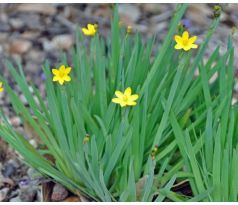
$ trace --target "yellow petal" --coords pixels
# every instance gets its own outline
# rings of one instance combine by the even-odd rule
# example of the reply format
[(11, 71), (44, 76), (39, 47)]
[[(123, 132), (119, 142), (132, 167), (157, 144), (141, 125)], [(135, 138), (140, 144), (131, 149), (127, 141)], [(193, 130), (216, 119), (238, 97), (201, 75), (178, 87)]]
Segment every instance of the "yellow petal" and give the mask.
[(123, 101), (122, 100), (118, 98), (114, 98), (113, 97), (112, 102), (119, 104)]
[(191, 48), (195, 48), (194, 49), (198, 48), (198, 45), (196, 44), (191, 44)]
[(59, 71), (58, 69), (52, 69), (52, 73), (55, 75), (58, 75)]
[(129, 99), (129, 101), (134, 101), (138, 99), (139, 97), (139, 95), (135, 94), (133, 95), (131, 95)]
[(189, 33), (186, 31), (184, 31), (182, 35), (182, 39), (184, 40), (189, 39)]
[(176, 42), (177, 43), (182, 44), (183, 39), (178, 35), (175, 35), (174, 38)]
[(94, 33), (95, 29), (94, 25), (90, 24), (87, 25), (89, 31), (93, 31)]
[(191, 44), (195, 42), (197, 40), (197, 36), (192, 36), (194, 37), (189, 38), (189, 43), (191, 43)]
[(138, 103), (129, 101), (127, 104), (127, 105), (134, 106)]
[(71, 77), (67, 75), (67, 76), (64, 77), (64, 80), (68, 82), (69, 81), (71, 81)]
[(120, 106), (123, 107), (124, 107), (128, 104), (127, 103), (126, 104), (123, 100), (121, 103), (120, 101)]
[(94, 26), (95, 32), (98, 28), (98, 24), (94, 24)]
[(130, 87), (126, 88), (126, 90), (124, 91), (124, 95), (128, 96), (127, 97), (131, 96), (132, 91)]
[(66, 75), (70, 73), (71, 71), (71, 67), (67, 67), (65, 70), (65, 73)]
[(61, 65), (59, 69), (59, 72), (64, 72), (65, 70), (65, 66), (63, 65)]
[(124, 94), (120, 91), (116, 90), (118, 91), (115, 91), (115, 95), (119, 98), (123, 98)]
[(177, 44), (173, 47), (176, 49), (182, 49), (184, 47), (180, 44)]
[(191, 48), (190, 44), (189, 46), (185, 46), (182, 48), (186, 51), (190, 50)]
[(0, 87), (0, 92), (3, 92), (4, 90), (4, 88), (2, 87)]
[(60, 85), (63, 85), (64, 83), (64, 79), (60, 78), (58, 81)]
[(58, 76), (54, 76), (53, 79), (53, 81), (58, 81), (59, 80)]
[(82, 33), (83, 31), (84, 35), (90, 35), (91, 34), (89, 30), (85, 28), (82, 28)]

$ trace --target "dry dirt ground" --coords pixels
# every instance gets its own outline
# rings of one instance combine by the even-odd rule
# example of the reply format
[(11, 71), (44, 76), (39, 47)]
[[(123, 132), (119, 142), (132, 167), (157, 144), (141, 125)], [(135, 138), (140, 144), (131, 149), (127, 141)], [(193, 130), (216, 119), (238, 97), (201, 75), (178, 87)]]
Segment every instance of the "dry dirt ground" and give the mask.
[[(84, 26), (88, 23), (97, 23), (99, 26), (99, 31), (101, 35), (106, 36), (110, 28), (110, 20), (113, 5), (107, 4), (0, 4), (0, 74), (11, 80), (3, 62), (7, 59), (20, 62), (28, 78), (35, 82), (42, 92), (44, 91), (44, 77), (42, 73), (41, 66), (47, 59), (52, 66), (58, 62), (61, 51), (68, 52), (74, 45), (74, 33), (77, 26), (80, 27)], [(41, 201), (41, 195), (39, 181), (35, 175), (33, 170), (22, 163), (19, 156), (8, 146), (0, 139), (0, 201)], [(132, 26), (134, 31), (142, 33), (145, 39), (155, 34), (160, 43), (166, 34), (170, 20), (176, 5), (174, 4), (120, 4), (119, 9), (120, 17), (124, 24)], [(212, 21), (213, 9), (211, 4), (190, 4), (182, 22), (193, 35), (198, 35), (200, 43), (205, 33)], [(222, 4), (223, 12), (221, 16), (221, 23), (211, 42), (207, 50), (208, 56), (217, 44), (221, 45), (221, 50), (225, 49), (227, 38), (233, 28), (238, 28), (238, 4)], [(35, 140), (30, 135), (21, 123), (20, 119), (12, 113), (12, 108), (7, 98), (4, 93), (0, 93), (0, 105), (7, 114), (13, 126), (28, 137), (32, 144), (36, 144)], [(238, 68), (238, 34), (234, 33), (234, 38), (236, 57), (236, 68)], [(61, 194), (66, 191), (59, 187), (54, 190)], [(235, 87), (235, 97), (236, 99), (238, 88), (238, 84)], [(26, 100), (18, 93), (23, 101)], [(55, 198), (56, 201), (61, 199)]]

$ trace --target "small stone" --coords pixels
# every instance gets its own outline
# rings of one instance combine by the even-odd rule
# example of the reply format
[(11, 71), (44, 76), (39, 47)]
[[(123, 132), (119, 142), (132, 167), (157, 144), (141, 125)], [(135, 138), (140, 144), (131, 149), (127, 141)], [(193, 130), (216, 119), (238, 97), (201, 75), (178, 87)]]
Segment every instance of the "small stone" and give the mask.
[(28, 142), (35, 148), (37, 148), (38, 144), (37, 143), (34, 139), (32, 139)]
[(40, 67), (40, 65), (38, 65), (34, 62), (29, 60), (28, 62), (27, 60), (26, 66), (25, 64), (25, 68), (24, 66), (26, 72), (35, 73), (38, 71), (39, 71)]
[(52, 192), (51, 199), (53, 202), (57, 202), (62, 201), (68, 196), (68, 192), (64, 187), (59, 184), (55, 184)]
[(44, 38), (43, 40), (42, 38), (42, 43), (44, 51), (50, 52), (51, 51), (55, 49), (54, 45), (53, 44), (53, 43), (48, 40)]
[(157, 4), (149, 3), (148, 4), (144, 4), (142, 8), (145, 12), (150, 12), (148, 13), (156, 14), (160, 13), (161, 9), (161, 4)]
[(10, 159), (9, 158), (8, 163), (13, 165), (15, 168), (19, 168), (20, 167), (19, 162), (15, 159)]
[(35, 197), (36, 197), (37, 191), (37, 189), (36, 188), (29, 185), (25, 187), (23, 188), (25, 189), (21, 188), (20, 191), (20, 197), (21, 201), (28, 202), (33, 202)]
[(28, 104), (26, 97), (25, 97), (22, 93), (19, 98), (20, 98), (20, 99), (24, 105)]
[(30, 51), (27, 57), (27, 59), (28, 59), (34, 62), (39, 63), (40, 63), (44, 62), (45, 58), (45, 56), (44, 52), (43, 52), (37, 50), (33, 50), (32, 48), (31, 53)]
[(134, 26), (134, 28), (135, 30), (142, 33), (146, 33), (148, 31), (148, 27), (144, 25), (141, 24), (139, 25), (140, 24)]
[(126, 23), (127, 21), (135, 23), (140, 17), (140, 13), (141, 13), (138, 7), (138, 6), (131, 4), (119, 4), (119, 13), (122, 18), (126, 20), (127, 19)]
[(11, 18), (13, 19), (9, 19), (9, 24), (15, 29), (19, 29), (24, 26), (24, 23), (21, 19), (17, 18)]
[(47, 4), (20, 4), (17, 9), (20, 12), (33, 13), (37, 13), (47, 15), (54, 15), (56, 13), (56, 9), (53, 5)]
[(1, 185), (1, 184), (5, 184), (11, 187), (13, 187), (15, 184), (13, 180), (9, 178), (2, 178), (0, 177), (1, 182), (0, 180), (0, 187)]
[(186, 13), (186, 17), (192, 21), (193, 23), (201, 26), (205, 26), (209, 25), (211, 20), (208, 17), (212, 15), (212, 9), (211, 9), (205, 4), (190, 4)]
[(81, 202), (81, 199), (79, 197), (73, 196), (71, 196), (67, 198), (63, 201), (66, 202)]
[(9, 178), (14, 175), (16, 171), (16, 167), (12, 164), (11, 163), (7, 163), (5, 166), (3, 171), (2, 172), (3, 176), (7, 178)]
[(10, 124), (15, 127), (19, 126), (21, 123), (21, 119), (19, 117), (15, 116), (14, 118), (13, 116), (10, 120)]
[(3, 32), (0, 32), (0, 42), (3, 43), (1, 42), (6, 42), (7, 38), (8, 38), (8, 34)]
[(0, 202), (3, 202), (6, 198), (9, 191), (9, 188), (4, 188), (0, 190)]
[(18, 197), (15, 197), (11, 199), (10, 198), (10, 202), (21, 202), (20, 196), (16, 196)]
[(23, 54), (29, 51), (32, 46), (32, 43), (29, 41), (21, 39), (15, 39), (17, 40), (13, 40), (10, 44), (10, 45), (9, 49), (11, 53), (19, 54)]
[(72, 35), (68, 34), (64, 34), (56, 36), (55, 36), (52, 41), (53, 44), (55, 48), (65, 50), (67, 50), (72, 47), (72, 46), (74, 42), (73, 43), (73, 39)]

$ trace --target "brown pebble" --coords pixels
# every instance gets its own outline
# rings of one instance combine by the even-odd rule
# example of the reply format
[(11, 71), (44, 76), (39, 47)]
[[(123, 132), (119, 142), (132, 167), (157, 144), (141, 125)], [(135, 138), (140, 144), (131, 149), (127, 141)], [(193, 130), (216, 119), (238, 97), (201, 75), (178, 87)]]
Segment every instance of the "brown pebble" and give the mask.
[(29, 51), (32, 46), (32, 43), (29, 41), (21, 39), (15, 39), (17, 40), (13, 40), (10, 44), (9, 49), (10, 53), (15, 54), (23, 54)]
[(56, 202), (62, 201), (68, 196), (68, 192), (64, 187), (59, 184), (55, 184), (53, 189), (51, 197), (51, 201)]

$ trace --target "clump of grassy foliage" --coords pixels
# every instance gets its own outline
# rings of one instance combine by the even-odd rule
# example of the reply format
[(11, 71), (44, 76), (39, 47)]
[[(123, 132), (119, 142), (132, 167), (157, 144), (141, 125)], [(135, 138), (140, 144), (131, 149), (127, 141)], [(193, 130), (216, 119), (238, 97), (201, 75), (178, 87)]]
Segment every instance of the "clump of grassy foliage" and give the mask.
[[(0, 136), (15, 148), (24, 158), (25, 162), (36, 169), (41, 173), (60, 183), (77, 195), (83, 195), (95, 201), (163, 201), (167, 198), (174, 201), (216, 201), (237, 200), (237, 185), (233, 179), (237, 174), (237, 130), (235, 126), (237, 119), (237, 108), (231, 105), (233, 82), (233, 65), (234, 53), (231, 39), (228, 43), (227, 51), (221, 56), (218, 46), (205, 63), (204, 59), (205, 51), (210, 39), (215, 31), (220, 18), (216, 17), (198, 49), (189, 51), (175, 50), (173, 37), (176, 32), (177, 27), (188, 5), (180, 4), (177, 8), (169, 26), (169, 30), (161, 46), (156, 45), (154, 37), (143, 44), (140, 34), (126, 34), (126, 29), (120, 28), (117, 7), (112, 21), (111, 36), (104, 40), (100, 35), (100, 27), (98, 33), (90, 39), (90, 45), (86, 47), (85, 38), (79, 30), (77, 34), (77, 42), (75, 47), (72, 51), (72, 63), (71, 81), (61, 85), (52, 81), (51, 67), (47, 62), (43, 67), (46, 78), (46, 103), (35, 86), (28, 83), (20, 65), (18, 70), (10, 63), (6, 63), (9, 71), (29, 103), (29, 107), (25, 107), (14, 91), (3, 77), (0, 78), (4, 85), (5, 93), (10, 99), (16, 113), (21, 117), (22, 121), (29, 124), (40, 138), (47, 149), (35, 149), (26, 138), (16, 131), (9, 123), (7, 118), (1, 112)], [(132, 87), (133, 92), (139, 95), (136, 106), (121, 107), (113, 103), (112, 99), (116, 90), (124, 90), (128, 87)], [(173, 187), (188, 181), (191, 187), (193, 196), (188, 196), (173, 191)], [(68, 62), (63, 56), (60, 63), (67, 66)], [(212, 82), (208, 81), (216, 74), (218, 77)], [(199, 75), (195, 76), (195, 69), (199, 69)], [(46, 153), (53, 161), (46, 158)], [(158, 50), (153, 54), (154, 47)], [(33, 88), (33, 96), (30, 88)]]

